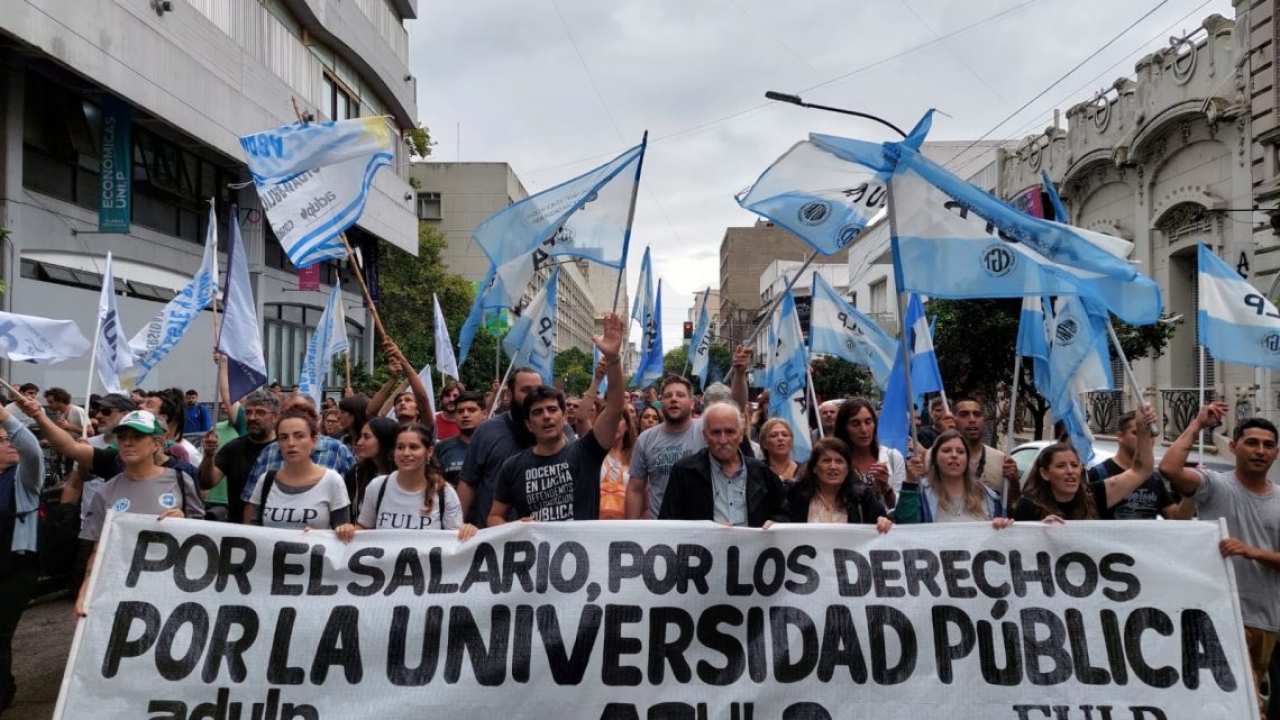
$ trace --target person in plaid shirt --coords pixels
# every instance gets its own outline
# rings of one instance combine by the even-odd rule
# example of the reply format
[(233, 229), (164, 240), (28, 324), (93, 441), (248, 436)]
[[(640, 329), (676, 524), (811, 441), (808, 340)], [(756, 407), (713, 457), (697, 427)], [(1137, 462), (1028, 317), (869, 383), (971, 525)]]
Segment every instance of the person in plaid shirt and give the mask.
[[(312, 454), (312, 460), (319, 465), (334, 470), (344, 476), (356, 463), (354, 455), (341, 441), (321, 435)], [(263, 449), (248, 476), (242, 495), (246, 503), (251, 499), (257, 480), (270, 471), (282, 468), (284, 463), (278, 442), (272, 442)], [(293, 396), (284, 402), (282, 412), (300, 405), (315, 411), (310, 398), (303, 396)]]

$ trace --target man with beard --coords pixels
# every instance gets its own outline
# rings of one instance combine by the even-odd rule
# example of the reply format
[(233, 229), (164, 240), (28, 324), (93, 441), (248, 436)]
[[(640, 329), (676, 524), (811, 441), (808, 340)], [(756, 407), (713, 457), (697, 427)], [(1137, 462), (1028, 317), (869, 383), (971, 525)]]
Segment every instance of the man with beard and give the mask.
[[(626, 496), (626, 519), (656, 519), (661, 508), (671, 467), (678, 461), (704, 448), (703, 418), (694, 418), (692, 386), (688, 379), (670, 374), (663, 382), (661, 394), (661, 409), (663, 423), (641, 433), (633, 450)], [(745, 346), (739, 346), (734, 355), (731, 368), (732, 382), (732, 399), (741, 407), (745, 405), (747, 393), (746, 371), (752, 351)]]
[[(528, 367), (521, 367), (512, 372), (505, 389), (510, 397), (510, 409), (494, 416), (480, 424), (473, 435), (459, 478), (457, 489), (465, 520), (479, 528), (486, 527), (497, 486), (498, 471), (507, 459), (534, 444), (534, 438), (527, 426), (523, 405), (526, 396), (534, 389), (544, 384), (538, 371)], [(563, 431), (570, 440), (577, 438), (567, 424)]]
[[(476, 392), (463, 392), (455, 395), (451, 401), (453, 409), (453, 423), (458, 433), (435, 444), (435, 454), (447, 482), (456, 487), (475, 431), (484, 418), (484, 396)], [(438, 427), (443, 428), (443, 424), (438, 422)]]
[(964, 437), (969, 449), (970, 469), (974, 477), (1002, 497), (1006, 510), (1016, 506), (1020, 495), (1020, 474), (1014, 460), (1004, 453), (981, 442), (985, 424), (984, 406), (979, 401), (965, 398), (957, 400), (954, 405), (956, 428)]
[(280, 411), (278, 396), (269, 390), (260, 390), (249, 394), (242, 402), (247, 434), (228, 442), (219, 449), (217, 435), (211, 431), (204, 439), (205, 454), (198, 469), (201, 488), (213, 488), (224, 476), (227, 481), (227, 496), (231, 522), (240, 522), (243, 516), (245, 504), (242, 495), (253, 467), (262, 451), (275, 440), (275, 427)]
[[(457, 421), (456, 412), (456, 406), (457, 398), (467, 391), (461, 382), (452, 379), (444, 385), (440, 395), (440, 410), (435, 414), (436, 439), (437, 443), (445, 441), (458, 435), (460, 431)], [(481, 406), (483, 409), (483, 396), (481, 396)]]
[(600, 499), (600, 478), (603, 461), (615, 439), (625, 406), (620, 351), (627, 327), (616, 313), (609, 313), (603, 320), (604, 335), (594, 339), (606, 369), (608, 388), (605, 405), (594, 422), (578, 440), (565, 439), (565, 396), (552, 386), (540, 385), (526, 394), (522, 404), (528, 429), (535, 439), (533, 446), (506, 460), (499, 471), (497, 487), (487, 523), (492, 526), (506, 523), (511, 512), (523, 520), (544, 522), (599, 519)]

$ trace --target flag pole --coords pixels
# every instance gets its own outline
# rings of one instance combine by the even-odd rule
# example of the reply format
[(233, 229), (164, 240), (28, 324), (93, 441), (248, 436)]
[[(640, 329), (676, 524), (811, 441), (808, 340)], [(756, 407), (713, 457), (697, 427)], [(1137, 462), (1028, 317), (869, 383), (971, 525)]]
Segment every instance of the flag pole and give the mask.
[[(1121, 346), (1109, 316), (1106, 323), (1109, 338), (1121, 362), (1127, 383), (1132, 386), (1137, 408), (1140, 409), (1145, 402), (1130, 363)], [(1157, 429), (1153, 424), (1151, 429), (1152, 435), (1156, 435)]]
[[(102, 319), (102, 314), (98, 312), (95, 328), (94, 339), (91, 351), (89, 368), (87, 376), (86, 391), (84, 397), (87, 406), (92, 389), (96, 367), (96, 360), (101, 333)], [(82, 429), (82, 439), (88, 437), (88, 422)]]
[[(1204, 408), (1206, 398), (1205, 377), (1205, 352), (1203, 344), (1198, 344), (1199, 354), (1199, 372), (1198, 383), (1199, 407)], [(1204, 456), (1204, 433), (1203, 431), (1198, 434), (1198, 451), (1202, 463)]]
[(345, 372), (345, 390), (349, 392), (352, 388), (351, 375), (351, 371), (350, 352), (349, 351), (344, 351)]
[[(811, 406), (816, 414), (817, 412), (818, 403), (814, 385), (811, 365), (806, 365), (806, 373), (808, 393), (810, 398)], [(825, 437), (820, 415), (819, 413), (818, 432), (819, 440)]]
[(766, 307), (761, 313), (762, 320), (754, 329), (751, 334), (743, 344), (751, 345), (768, 324), (768, 319), (776, 308), (781, 302), (782, 297), (792, 290), (794, 285), (820, 254), (817, 250), (813, 250), (796, 273), (788, 278), (784, 288)]
[(614, 314), (618, 312), (618, 305), (621, 289), (626, 277), (626, 265), (640, 182), (641, 173), (645, 152), (647, 148), (647, 141), (648, 131), (645, 130), (642, 139), (640, 156), (637, 161), (635, 180), (632, 191), (624, 236), (624, 241), (622, 257), (622, 265), (619, 269), (618, 279), (615, 285), (615, 292), (612, 306)]
[(510, 376), (516, 361), (512, 359), (508, 366), (507, 370), (502, 379), (495, 394), (488, 417), (491, 418), (496, 414), (496, 410), (499, 404), (500, 395)]
[[(214, 339), (214, 350), (218, 348), (220, 341), (220, 328), (218, 304), (218, 286), (219, 270), (217, 254), (218, 250), (216, 240), (212, 251), (213, 273), (215, 288), (211, 302), (213, 335)], [(212, 227), (216, 227), (216, 197), (211, 197), (209, 221)]]
[(1016, 409), (1020, 379), (1022, 358), (1021, 354), (1015, 351), (1015, 363), (1011, 391), (1009, 416), (1006, 447), (1006, 452), (1012, 449), (1014, 444)]
[(911, 348), (909, 329), (906, 325), (907, 305), (907, 295), (903, 289), (904, 282), (900, 256), (896, 223), (896, 212), (893, 194), (893, 184), (891, 180), (885, 184), (887, 214), (890, 227), (890, 238), (894, 272), (895, 286), (897, 293), (898, 316), (901, 329), (900, 352), (908, 416), (908, 427), (910, 442), (907, 455), (909, 457), (919, 451), (916, 426), (913, 415), (914, 409), (914, 397), (911, 385)]

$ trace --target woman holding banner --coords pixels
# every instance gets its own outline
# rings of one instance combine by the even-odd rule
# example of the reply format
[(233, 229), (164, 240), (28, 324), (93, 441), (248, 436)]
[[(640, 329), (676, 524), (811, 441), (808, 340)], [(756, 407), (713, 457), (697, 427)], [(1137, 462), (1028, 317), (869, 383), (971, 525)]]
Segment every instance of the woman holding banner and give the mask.
[(95, 543), (94, 551), (90, 554), (75, 610), (77, 617), (85, 616), (84, 604), (96, 553), (96, 545), (102, 534), (109, 511), (153, 515), (163, 518), (173, 517), (202, 518), (205, 512), (193, 477), (185, 472), (157, 463), (157, 458), (166, 459), (162, 452), (166, 430), (152, 413), (144, 410), (138, 410), (125, 415), (113, 429), (120, 459), (125, 469), (103, 484), (92, 498), (84, 517), (80, 537)]
[(1094, 482), (1087, 482), (1087, 469), (1080, 460), (1077, 451), (1068, 443), (1055, 443), (1044, 449), (1037, 458), (1014, 512), (1015, 520), (1040, 520), (1060, 523), (1066, 520), (1100, 519), (1100, 510), (1115, 506), (1144, 484), (1150, 478), (1155, 467), (1153, 450), (1154, 442), (1151, 432), (1155, 417), (1149, 405), (1144, 404), (1134, 428), (1137, 439), (1137, 448), (1130, 467), (1119, 474)]
[(458, 539), (464, 541), (476, 535), (477, 527), (464, 522), (460, 502), (454, 488), (448, 484), (435, 462), (431, 430), (419, 423), (411, 423), (401, 427), (396, 437), (394, 454), (396, 470), (390, 474), (374, 479), (367, 489), (357, 522), (343, 524), (335, 528), (338, 538), (349, 543), (357, 531), (395, 529), (424, 530), (457, 530)]
[(907, 481), (904, 485), (895, 512), (895, 521), (901, 524), (990, 521), (995, 529), (1001, 529), (1012, 524), (1014, 520), (1003, 517), (1002, 501), (995, 493), (973, 476), (969, 468), (969, 451), (964, 436), (954, 429), (941, 433), (930, 449), (928, 470), (920, 454), (913, 456), (906, 464)]
[[(830, 523), (875, 524), (879, 533), (886, 533), (893, 525), (883, 504), (852, 470), (852, 452), (846, 443), (834, 438), (823, 438), (816, 442), (798, 482), (789, 487), (788, 500), (791, 516), (790, 521), (798, 523)], [(767, 438), (769, 427), (767, 422), (764, 429)]]
[(309, 407), (297, 407), (283, 412), (276, 426), (276, 436), (283, 462), (281, 469), (266, 472), (255, 484), (251, 498), (246, 508), (246, 523), (266, 527), (303, 529), (331, 529), (350, 522), (350, 502), (343, 478), (338, 472), (315, 463), (312, 458), (320, 434), (316, 411)]

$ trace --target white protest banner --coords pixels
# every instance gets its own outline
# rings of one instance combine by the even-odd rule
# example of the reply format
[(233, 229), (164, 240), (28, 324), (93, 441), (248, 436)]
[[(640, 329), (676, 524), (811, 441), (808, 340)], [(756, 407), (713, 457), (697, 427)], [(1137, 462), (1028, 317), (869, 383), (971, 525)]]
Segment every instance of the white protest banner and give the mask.
[(764, 720), (815, 718), (947, 718), (951, 720), (1178, 720), (1257, 717), (1233, 577), (1218, 550), (1221, 526), (1205, 522), (1080, 522), (1054, 527), (1031, 522), (998, 532), (978, 523), (896, 527), (882, 537), (866, 526), (777, 526), (767, 531), (728, 529), (708, 523), (518, 523), (486, 531), (462, 544), (449, 532), (367, 531), (345, 546), (327, 532), (293, 532), (217, 523), (116, 514), (99, 549), (86, 616), (79, 626), (55, 716), (64, 719), (307, 720), (430, 718), (666, 718)]

